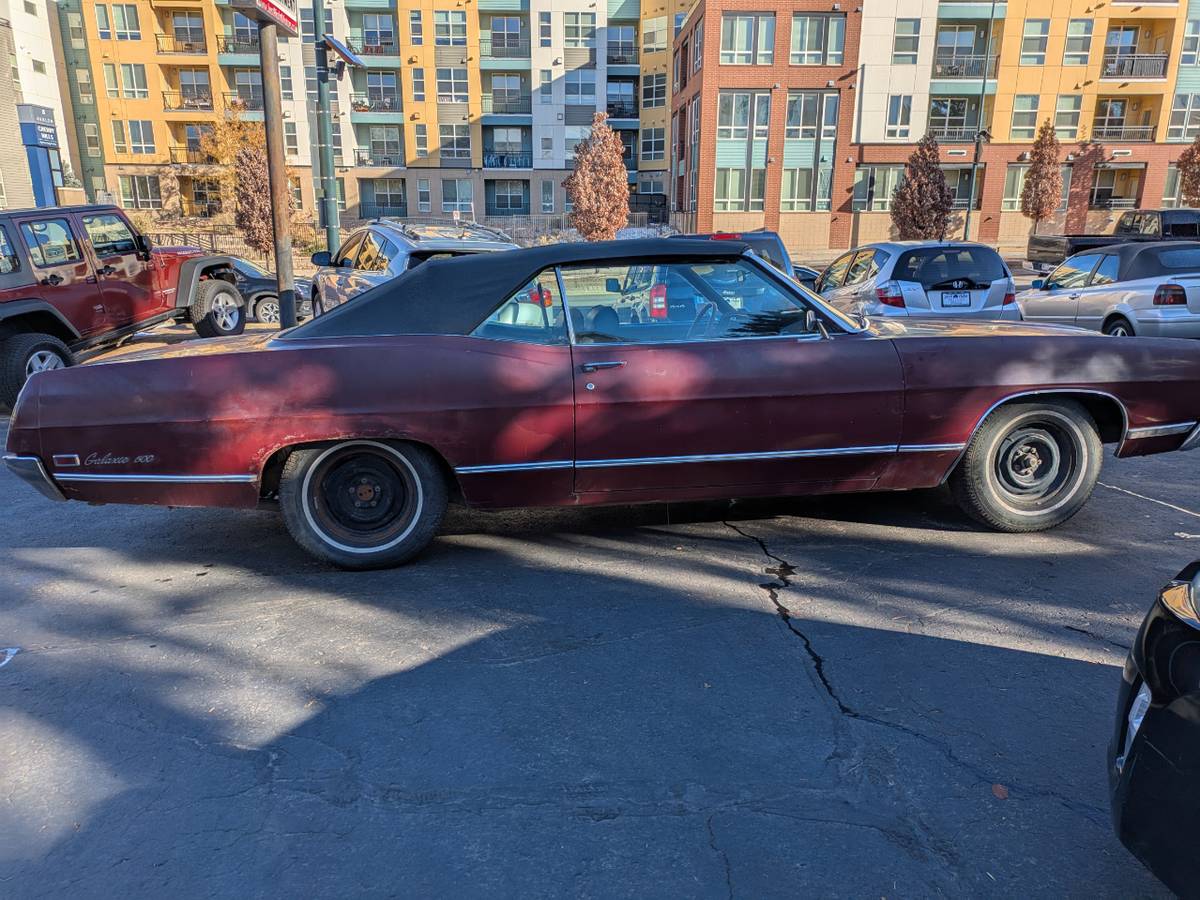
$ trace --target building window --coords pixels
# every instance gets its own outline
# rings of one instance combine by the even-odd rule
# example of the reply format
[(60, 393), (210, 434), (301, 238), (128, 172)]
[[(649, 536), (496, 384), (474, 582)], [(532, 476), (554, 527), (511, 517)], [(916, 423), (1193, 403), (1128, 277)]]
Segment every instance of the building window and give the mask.
[[(1020, 211), (1020, 199), (1029, 165), (1014, 165), (1010, 164), (1007, 168), (1002, 203), (1002, 211)], [(1071, 175), (1071, 166), (1065, 165), (1060, 168), (1063, 180), (1061, 197), (1058, 211), (1065, 211), (1067, 207)]]
[(367, 71), (367, 95), (370, 108), (375, 109), (390, 110), (399, 106), (397, 73), (392, 71)]
[(1056, 136), (1062, 140), (1075, 140), (1078, 135), (1078, 131), (1082, 101), (1082, 95), (1060, 95), (1057, 100), (1054, 125)]
[(67, 13), (68, 30), (71, 42), (72, 49), (86, 49), (86, 38), (82, 16), (78, 13)]
[(666, 77), (665, 73), (643, 75), (642, 88), (642, 108), (653, 108), (665, 106), (666, 96)]
[(337, 205), (338, 210), (344, 212), (347, 208), (344, 177), (337, 177), (335, 180), (335, 185)]
[(47, 71), (45, 63), (36, 59), (32, 59), (32, 68), (35, 74), (46, 74)]
[(1088, 65), (1093, 28), (1093, 19), (1071, 19), (1068, 26), (1063, 61), (1063, 65)]
[(418, 212), (427, 213), (431, 211), (431, 201), (430, 182), (428, 178), (418, 178)]
[(403, 210), (407, 205), (405, 180), (401, 178), (383, 178), (370, 181), (373, 188), (374, 202), (375, 206), (390, 210)]
[(716, 169), (716, 185), (714, 211), (759, 211), (764, 210), (766, 170), (762, 168), (720, 168)]
[(112, 4), (112, 10), (114, 26), (113, 33), (117, 40), (140, 40), (141, 36), (137, 5), (131, 4)]
[(781, 202), (780, 207), (782, 211), (797, 212), (811, 211), (813, 207), (813, 171), (809, 168), (787, 168), (782, 171)]
[(811, 140), (817, 138), (818, 132), (824, 142), (836, 139), (838, 109), (838, 95), (834, 93), (806, 92), (789, 92), (785, 120), (785, 140)]
[(665, 128), (643, 128), (641, 134), (641, 161), (647, 161), (665, 160)]
[(112, 36), (107, 4), (97, 4), (95, 8), (97, 24), (99, 38), (103, 40), (110, 39)]
[(435, 29), (435, 45), (444, 46), (465, 46), (467, 31), (465, 11), (434, 11)]
[(24, 8), (26, 13), (33, 16), (37, 16), (37, 5), (31, 1), (33, 0), (24, 0)]
[(290, 101), (294, 99), (292, 75), (290, 66), (280, 65), (281, 99), (285, 101)]
[(162, 209), (162, 201), (158, 176), (146, 176), (120, 175), (119, 180), (122, 206), (127, 209)]
[(425, 92), (425, 79), (424, 70), (421, 66), (412, 70), (412, 85), (413, 101), (425, 101), (426, 97)]
[(98, 124), (88, 123), (83, 125), (84, 133), (84, 140), (87, 156), (95, 158), (101, 157), (102, 153), (99, 130)]
[(119, 97), (120, 92), (119, 84), (116, 72), (116, 65), (112, 63), (103, 63), (103, 72), (105, 81), (106, 95), (111, 98)]
[(540, 103), (547, 104), (551, 103), (553, 99), (553, 79), (551, 70), (542, 69), (539, 73), (539, 99)]
[(585, 68), (567, 71), (564, 79), (566, 103), (577, 105), (594, 105), (596, 97), (596, 70), (591, 68)]
[(371, 163), (375, 165), (402, 165), (400, 129), (396, 126), (370, 126), (368, 136)]
[(595, 48), (595, 27), (596, 17), (594, 13), (569, 13), (564, 13), (565, 47), (570, 48)]
[(544, 48), (552, 46), (552, 13), (547, 11), (543, 11), (538, 13), (539, 37), (539, 46)]
[(666, 195), (666, 183), (664, 178), (660, 175), (656, 176), (652, 174), (646, 175), (645, 174), (640, 177), (638, 184), (637, 192), (644, 195), (657, 194)]
[(122, 120), (113, 120), (112, 126), (114, 149), (116, 153), (127, 153), (128, 149), (124, 124)]
[(856, 169), (853, 193), (853, 207), (854, 212), (877, 211), (889, 211), (892, 195), (903, 179), (904, 165), (884, 165), (882, 166), (860, 166)]
[[(971, 205), (972, 189), (972, 171), (970, 167), (960, 166), (941, 166), (953, 199), (953, 209), (966, 209)], [(978, 208), (979, 195), (977, 193), (975, 208)], [(980, 172), (981, 176), (983, 172), (982, 166)]]
[(697, 24), (693, 32), (693, 73), (698, 71), (702, 68), (703, 52), (704, 23), (702, 18)]
[(770, 114), (770, 94), (766, 92), (744, 92), (722, 91), (718, 98), (717, 139), (730, 140), (745, 140), (750, 137), (753, 121), (753, 138), (764, 139), (768, 137)]
[(896, 19), (894, 33), (892, 63), (898, 65), (916, 65), (920, 38), (920, 19), (910, 19)]
[(1026, 19), (1024, 23), (1023, 36), (1020, 51), (1020, 65), (1026, 65), (1043, 66), (1045, 61), (1050, 21), (1046, 19)]
[(144, 64), (121, 64), (122, 88), (123, 97), (134, 99), (148, 98), (148, 89), (145, 68)]
[(541, 180), (541, 212), (544, 214), (552, 214), (555, 210), (554, 183), (549, 180)]
[(298, 154), (299, 150), (297, 127), (296, 122), (285, 122), (283, 127), (285, 142), (285, 152), (294, 155)]
[(205, 218), (219, 214), (221, 208), (220, 201), (220, 185), (218, 179), (202, 178), (193, 178), (192, 183), (191, 197), (192, 201), (193, 214)]
[(301, 178), (297, 176), (290, 175), (288, 179), (290, 191), (293, 203), (296, 210), (303, 210), (303, 190)]
[(1014, 100), (1010, 137), (1014, 140), (1031, 140), (1035, 137), (1039, 104), (1039, 95), (1017, 95)]
[(1200, 20), (1193, 19), (1186, 22), (1185, 30), (1180, 61), (1181, 65), (1196, 66), (1200, 60)]
[(428, 157), (428, 146), (427, 125), (423, 124), (416, 124), (414, 128), (416, 157), (421, 158)]
[(773, 63), (775, 20), (774, 14), (733, 14), (725, 13), (722, 18), (720, 62), (724, 64), (743, 65), (769, 65)]
[(473, 200), (472, 181), (468, 178), (462, 179), (442, 179), (442, 212), (465, 212), (469, 213), (473, 211)]
[(667, 21), (665, 16), (649, 18), (645, 20), (643, 26), (643, 39), (642, 46), (643, 52), (649, 52), (665, 50), (667, 46)]
[(841, 65), (843, 61), (845, 30), (845, 16), (806, 15), (796, 14), (792, 18), (790, 61), (792, 65)]
[(437, 101), (445, 103), (468, 103), (468, 84), (466, 68), (436, 68), (437, 84)]
[(410, 33), (410, 43), (414, 46), (419, 46), (423, 44), (423, 31), (422, 12), (419, 10), (412, 10), (409, 17)]
[(470, 159), (471, 154), (470, 137), (470, 126), (466, 124), (454, 124), (450, 125), (439, 125), (440, 147), (441, 158), (462, 159)]
[(541, 156), (544, 158), (551, 158), (553, 154), (553, 137), (544, 136), (540, 138)]
[(504, 179), (494, 181), (494, 208), (507, 213), (514, 214), (526, 212), (526, 205), (524, 197), (524, 189), (525, 181)]
[(911, 119), (912, 95), (890, 95), (888, 99), (888, 108), (885, 133), (885, 137), (893, 139), (905, 139), (909, 137)]
[(522, 129), (517, 127), (493, 127), (492, 132), (492, 153), (510, 155), (521, 154), (523, 147)]
[(85, 68), (79, 68), (75, 70), (75, 74), (81, 103), (88, 104), (94, 103), (93, 89), (90, 70)]
[(1167, 135), (1168, 140), (1187, 141), (1193, 140), (1200, 131), (1200, 94), (1176, 94), (1173, 100)]
[(391, 48), (395, 46), (395, 31), (393, 17), (389, 14), (385, 15), (377, 14), (364, 14), (362, 23), (363, 35), (363, 43), (365, 47)]

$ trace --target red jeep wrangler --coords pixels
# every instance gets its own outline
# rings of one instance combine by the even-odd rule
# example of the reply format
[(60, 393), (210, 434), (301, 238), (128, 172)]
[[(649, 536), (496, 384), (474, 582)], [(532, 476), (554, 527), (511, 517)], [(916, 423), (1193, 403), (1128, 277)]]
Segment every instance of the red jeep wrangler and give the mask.
[(0, 212), (0, 403), (11, 407), (28, 376), (37, 371), (73, 365), (75, 352), (111, 343), (163, 321), (190, 321), (203, 338), (240, 334), (245, 328), (245, 303), (234, 285), (234, 271), (231, 258), (207, 255), (197, 248), (154, 248), (131, 224), (119, 208), (112, 206), (80, 206)]

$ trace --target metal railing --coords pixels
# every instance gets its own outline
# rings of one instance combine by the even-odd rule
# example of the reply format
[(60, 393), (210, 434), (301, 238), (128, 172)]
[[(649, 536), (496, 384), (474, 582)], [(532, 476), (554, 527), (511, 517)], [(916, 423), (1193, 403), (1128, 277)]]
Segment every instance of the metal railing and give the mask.
[(401, 98), (398, 92), (394, 94), (356, 93), (351, 95), (351, 110), (355, 112), (401, 112)]
[(532, 112), (531, 94), (515, 95), (494, 96), (486, 93), (482, 98), (482, 113), (511, 114), (527, 114)]
[(229, 35), (219, 35), (217, 39), (218, 51), (224, 53), (259, 53), (259, 40), (257, 36), (245, 38), (240, 38)]
[(485, 150), (483, 160), (484, 168), (514, 168), (527, 169), (532, 168), (532, 152), (509, 153), (495, 152)]
[(993, 78), (996, 74), (996, 56), (988, 54), (943, 54), (935, 56), (933, 66), (933, 76), (940, 78)]
[(262, 111), (264, 107), (263, 93), (259, 92), (226, 92), (222, 95), (226, 106), (244, 110), (257, 111)]
[(487, 205), (485, 211), (485, 215), (490, 217), (501, 218), (508, 216), (528, 216), (530, 212), (529, 204), (526, 204), (520, 207), (512, 208), (506, 210), (491, 205)]
[(216, 158), (200, 149), (178, 145), (169, 147), (171, 162), (177, 164), (213, 164), (217, 162)]
[(164, 111), (213, 111), (213, 98), (211, 92), (190, 92), (186, 93), (170, 91), (164, 91), (162, 95)]
[(485, 33), (480, 35), (480, 52), (482, 58), (503, 59), (530, 59), (530, 42), (528, 38), (507, 35), (499, 36), (494, 33)]
[(608, 102), (606, 108), (608, 116), (612, 118), (625, 119), (634, 119), (638, 118), (638, 111), (636, 103), (616, 103)]
[(157, 52), (163, 54), (179, 54), (200, 55), (207, 53), (207, 43), (202, 35), (198, 41), (181, 39), (173, 35), (163, 34), (157, 34), (156, 38)]
[(1136, 197), (1119, 197), (1093, 194), (1089, 206), (1095, 209), (1131, 209), (1136, 207), (1137, 203)]
[(1113, 125), (1094, 125), (1092, 129), (1092, 138), (1099, 140), (1108, 140), (1134, 142), (1147, 142), (1154, 140), (1155, 126), (1151, 125), (1135, 126)]
[(390, 153), (382, 153), (374, 152), (368, 149), (358, 149), (355, 153), (355, 164), (359, 166), (394, 167), (404, 167), (406, 160), (402, 152)]
[(362, 218), (370, 219), (386, 217), (407, 217), (407, 206), (383, 206), (372, 204), (360, 203), (360, 214)]
[(979, 126), (975, 125), (967, 126), (941, 126), (931, 125), (926, 132), (942, 143), (969, 143), (974, 141), (979, 130)]
[(1144, 78), (1157, 79), (1166, 77), (1168, 68), (1168, 54), (1117, 54), (1105, 53), (1103, 60), (1100, 77), (1104, 79), (1121, 78)]
[(606, 55), (608, 64), (613, 65), (632, 65), (637, 64), (639, 60), (638, 49), (635, 45), (622, 43), (614, 44), (610, 43), (607, 48)]
[(395, 56), (399, 54), (399, 48), (397, 43), (393, 41), (377, 40), (368, 43), (364, 41), (351, 45), (361, 56)]

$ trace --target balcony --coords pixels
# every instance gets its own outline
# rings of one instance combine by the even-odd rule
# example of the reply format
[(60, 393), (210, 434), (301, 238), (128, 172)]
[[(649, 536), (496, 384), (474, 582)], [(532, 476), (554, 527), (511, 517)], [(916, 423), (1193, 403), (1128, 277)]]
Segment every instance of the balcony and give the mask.
[(1168, 71), (1168, 54), (1104, 54), (1100, 79), (1165, 79)]
[(1098, 191), (1093, 193), (1090, 203), (1090, 208), (1097, 209), (1131, 209), (1136, 208), (1138, 202), (1136, 197), (1131, 197), (1113, 196), (1103, 191)]
[(509, 153), (484, 150), (483, 164), (485, 168), (502, 168), (525, 169), (532, 168), (532, 152)]
[(259, 40), (257, 36), (248, 37), (244, 36), (240, 37), (228, 35), (217, 36), (218, 52), (233, 54), (257, 54), (259, 50)]
[(616, 102), (608, 102), (606, 108), (609, 117), (615, 119), (638, 119), (638, 111), (636, 103)]
[(975, 79), (996, 77), (996, 65), (997, 59), (996, 55), (978, 54), (968, 54), (936, 55), (933, 65), (933, 77), (950, 79), (963, 78)]
[(199, 40), (182, 39), (173, 35), (159, 34), (156, 37), (157, 50), (158, 54), (173, 54), (202, 55), (207, 53), (207, 44), (202, 35)]
[(639, 60), (638, 49), (635, 45), (622, 43), (610, 44), (608, 44), (606, 55), (608, 65), (637, 65)]
[(351, 48), (364, 57), (398, 56), (400, 51), (397, 43), (387, 40), (375, 39), (369, 42), (365, 41), (351, 44)]
[(262, 111), (264, 107), (264, 99), (261, 91), (242, 91), (240, 92), (227, 92), (223, 94), (223, 99), (226, 106), (235, 109), (253, 111)]
[(487, 114), (531, 114), (532, 109), (531, 94), (515, 94), (495, 95), (485, 94), (482, 98), (482, 113)]
[(1127, 142), (1149, 142), (1154, 140), (1155, 132), (1155, 125), (1132, 126), (1105, 124), (1094, 124), (1092, 130), (1092, 137), (1096, 140), (1103, 140)]
[(177, 164), (217, 164), (216, 158), (200, 149), (186, 146), (177, 145), (169, 147), (171, 162)]
[(213, 98), (211, 92), (191, 91), (187, 93), (164, 91), (162, 95), (164, 111), (213, 111)]
[(483, 33), (480, 37), (480, 53), (482, 58), (501, 59), (529, 59), (531, 54), (529, 38), (514, 35), (490, 33)]
[(363, 149), (358, 149), (355, 154), (355, 165), (360, 166), (389, 167), (401, 167), (405, 166), (405, 159), (403, 154), (399, 152), (391, 153), (384, 153)]
[(399, 94), (385, 93), (356, 93), (351, 95), (351, 108), (353, 112), (401, 112), (401, 100)]
[(485, 204), (485, 215), (491, 217), (524, 216), (530, 215), (530, 207), (527, 203), (517, 206), (498, 206), (491, 204)]
[(398, 218), (403, 218), (408, 216), (407, 206), (386, 206), (362, 203), (360, 206), (360, 216), (364, 219), (372, 219), (389, 217)]
[(928, 134), (932, 136), (940, 143), (973, 143), (979, 130), (979, 125), (959, 126), (930, 125), (927, 130)]

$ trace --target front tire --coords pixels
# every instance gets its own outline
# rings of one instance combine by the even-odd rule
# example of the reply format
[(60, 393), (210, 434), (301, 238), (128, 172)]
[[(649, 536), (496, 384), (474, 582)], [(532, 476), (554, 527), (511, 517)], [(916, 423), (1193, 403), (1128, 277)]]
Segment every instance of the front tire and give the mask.
[(402, 565), (423, 550), (438, 531), (449, 498), (445, 479), (434, 455), (426, 449), (412, 444), (353, 439), (327, 447), (302, 449), (289, 454), (280, 480), (279, 499), (284, 521), (294, 540), (310, 554), (346, 569), (374, 569)]
[(11, 409), (14, 405), (21, 389), (30, 376), (38, 372), (74, 366), (74, 357), (66, 345), (55, 336), (38, 333), (20, 333), (9, 337), (0, 344), (0, 403)]
[(996, 530), (1008, 532), (1033, 532), (1052, 528), (1070, 519), (1086, 503), (1098, 478), (1101, 466), (1102, 445), (1095, 422), (1079, 403), (1066, 399), (1013, 404), (997, 409), (981, 424), (949, 481), (956, 503), (971, 517)]
[(243, 333), (246, 323), (246, 310), (244, 301), (235, 287), (222, 279), (207, 279), (197, 284), (195, 297), (190, 307), (191, 319), (195, 330), (199, 336), (208, 338), (231, 336)]

